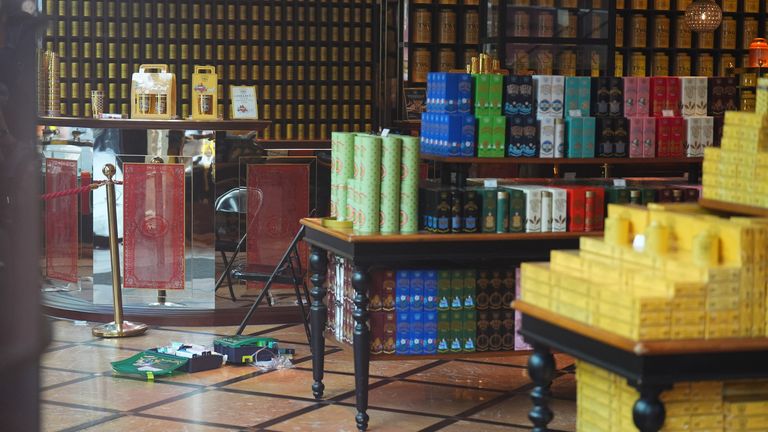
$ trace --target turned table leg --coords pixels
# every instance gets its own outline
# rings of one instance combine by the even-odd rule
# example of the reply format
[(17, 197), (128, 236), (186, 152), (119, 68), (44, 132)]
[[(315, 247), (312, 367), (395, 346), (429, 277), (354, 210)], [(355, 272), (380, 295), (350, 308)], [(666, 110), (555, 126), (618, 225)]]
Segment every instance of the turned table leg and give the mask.
[(354, 302), (355, 308), (353, 314), (355, 324), (353, 337), (356, 403), (357, 413), (355, 418), (357, 426), (360, 431), (367, 430), (369, 418), (367, 413), (368, 403), (369, 370), (370, 350), (370, 339), (368, 323), (368, 300), (369, 279), (366, 268), (355, 265), (352, 276), (352, 285), (355, 291)]
[(318, 247), (311, 247), (310, 264), (312, 288), (310, 292), (312, 300), (310, 309), (311, 341), (313, 376), (314, 382), (312, 385), (313, 396), (317, 399), (322, 398), (325, 387), (323, 383), (325, 342), (325, 330), (327, 319), (327, 308), (324, 302), (327, 291), (325, 284), (327, 276), (327, 267), (328, 261), (326, 251)]
[(662, 429), (665, 419), (665, 411), (664, 404), (660, 401), (659, 396), (662, 391), (660, 387), (640, 386), (637, 387), (640, 393), (640, 397), (633, 406), (633, 417), (634, 423), (640, 432), (656, 432)]
[(553, 413), (548, 404), (551, 397), (551, 393), (550, 386), (554, 377), (555, 369), (554, 357), (546, 346), (538, 344), (533, 344), (534, 352), (530, 355), (528, 363), (528, 373), (535, 386), (531, 391), (530, 396), (534, 406), (529, 413), (528, 417), (534, 426), (533, 432), (543, 432), (548, 431), (547, 426), (553, 418)]

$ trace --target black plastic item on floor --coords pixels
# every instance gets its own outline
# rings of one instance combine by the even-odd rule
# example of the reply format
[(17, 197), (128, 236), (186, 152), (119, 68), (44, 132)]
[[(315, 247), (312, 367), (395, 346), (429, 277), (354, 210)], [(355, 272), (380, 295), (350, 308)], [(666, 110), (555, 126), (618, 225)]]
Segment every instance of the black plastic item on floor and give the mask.
[[(211, 354), (196, 355), (191, 358), (183, 365), (176, 370), (178, 371), (192, 373), (216, 369), (222, 366), (223, 364), (224, 357), (218, 353), (209, 353)], [(152, 352), (157, 352), (157, 349), (151, 349)], [(180, 358), (185, 358), (178, 356), (174, 356)]]

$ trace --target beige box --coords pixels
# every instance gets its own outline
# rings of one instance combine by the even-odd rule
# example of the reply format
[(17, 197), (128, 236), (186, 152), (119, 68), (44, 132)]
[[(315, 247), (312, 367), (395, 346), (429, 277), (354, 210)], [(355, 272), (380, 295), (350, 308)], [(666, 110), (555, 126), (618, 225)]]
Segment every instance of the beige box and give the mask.
[(131, 118), (138, 119), (170, 119), (176, 116), (176, 85), (175, 74), (169, 73), (167, 65), (148, 64), (139, 66), (139, 71), (132, 75), (131, 92)]

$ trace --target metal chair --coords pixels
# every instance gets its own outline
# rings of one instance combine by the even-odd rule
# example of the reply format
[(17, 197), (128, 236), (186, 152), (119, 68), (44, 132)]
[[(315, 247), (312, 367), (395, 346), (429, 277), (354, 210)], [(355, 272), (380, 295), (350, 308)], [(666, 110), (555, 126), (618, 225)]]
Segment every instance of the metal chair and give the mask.
[[(217, 281), (215, 287), (215, 292), (219, 289), (226, 277), (230, 294), (232, 301), (236, 301), (231, 276), (231, 270), (238, 254), (244, 247), (247, 236), (247, 229), (236, 242), (230, 235), (229, 239), (225, 238), (229, 228), (232, 224), (226, 223), (221, 226), (216, 226), (215, 231), (215, 247), (221, 254), (225, 267), (225, 269)], [(217, 198), (215, 202), (215, 210), (217, 214), (221, 214), (226, 218), (236, 215), (238, 220), (236, 226), (240, 228), (239, 217), (247, 217), (248, 209), (248, 187), (236, 187), (229, 190)], [(256, 190), (258, 200), (258, 204), (256, 210), (256, 215), (260, 211), (263, 200), (263, 195), (260, 190)], [(231, 251), (232, 255), (228, 260), (226, 253)]]

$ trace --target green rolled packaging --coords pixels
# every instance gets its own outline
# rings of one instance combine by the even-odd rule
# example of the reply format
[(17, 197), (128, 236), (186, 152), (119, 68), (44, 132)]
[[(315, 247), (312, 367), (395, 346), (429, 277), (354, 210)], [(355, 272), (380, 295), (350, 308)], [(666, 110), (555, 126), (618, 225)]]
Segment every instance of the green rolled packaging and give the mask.
[(348, 211), (348, 188), (346, 182), (345, 183), (337, 186), (336, 195), (336, 200), (337, 204), (336, 209), (336, 214), (335, 216), (338, 221), (347, 221), (351, 220)]
[(381, 175), (380, 222), (380, 231), (383, 233), (398, 233), (400, 229), (401, 174), (402, 141), (399, 137), (390, 136), (382, 138)]
[(357, 227), (358, 221), (356, 215), (356, 203), (355, 201), (357, 192), (356, 189), (356, 179), (347, 179), (347, 199), (346, 204), (347, 220), (353, 221), (353, 229)]
[(418, 137), (399, 135), (390, 135), (402, 139), (401, 170), (400, 233), (414, 233), (418, 231), (418, 195), (419, 173), (419, 141)]
[(331, 217), (335, 217), (339, 220), (349, 220), (346, 210), (346, 200), (342, 199), (341, 194), (346, 193), (341, 191), (346, 188), (348, 179), (354, 178), (354, 133), (342, 132), (332, 132), (331, 136), (332, 152), (331, 181)]
[(379, 233), (380, 220), (381, 176), (382, 150), (382, 140), (379, 136), (367, 135), (356, 135), (355, 140), (355, 159), (359, 159), (359, 166), (356, 177), (357, 183), (356, 214), (359, 224), (355, 229), (363, 233)]

